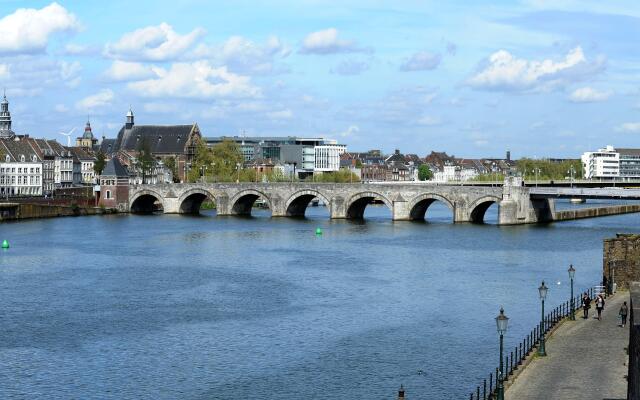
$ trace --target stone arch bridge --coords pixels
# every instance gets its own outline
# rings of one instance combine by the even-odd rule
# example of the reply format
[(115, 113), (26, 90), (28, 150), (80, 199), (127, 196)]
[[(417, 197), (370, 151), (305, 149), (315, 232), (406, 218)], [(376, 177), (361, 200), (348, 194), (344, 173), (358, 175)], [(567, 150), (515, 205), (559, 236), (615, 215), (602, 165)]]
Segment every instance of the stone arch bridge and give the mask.
[(160, 208), (166, 213), (198, 213), (201, 205), (208, 198), (216, 203), (217, 215), (250, 215), (254, 203), (260, 198), (270, 209), (273, 217), (303, 217), (312, 199), (317, 198), (326, 204), (331, 218), (359, 219), (363, 217), (366, 206), (375, 200), (383, 203), (390, 209), (393, 220), (422, 220), (428, 208), (434, 201), (440, 201), (452, 210), (454, 222), (482, 222), (486, 211), (493, 203), (499, 206), (498, 224), (505, 225), (531, 223), (551, 220), (553, 214), (546, 199), (532, 200), (529, 195), (529, 189), (518, 185), (506, 185), (502, 187), (456, 186), (411, 183), (385, 184), (367, 184), (297, 183), (205, 183), (142, 185), (130, 186), (128, 207), (129, 211), (136, 213), (150, 212)]

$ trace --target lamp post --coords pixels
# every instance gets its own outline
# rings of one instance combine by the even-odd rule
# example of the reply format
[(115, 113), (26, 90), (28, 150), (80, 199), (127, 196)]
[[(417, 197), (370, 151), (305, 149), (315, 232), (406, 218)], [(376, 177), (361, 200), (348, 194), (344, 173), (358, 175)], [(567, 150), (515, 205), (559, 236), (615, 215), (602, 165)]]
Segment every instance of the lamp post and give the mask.
[(607, 288), (604, 289), (607, 290), (609, 295), (613, 295), (613, 285), (615, 277), (614, 278), (616, 264), (616, 260), (612, 260), (609, 264), (609, 274)]
[(538, 288), (542, 306), (542, 314), (540, 325), (540, 344), (538, 350), (538, 356), (546, 356), (545, 346), (544, 327), (544, 303), (547, 295), (548, 287), (546, 287), (543, 280), (541, 286)]
[(532, 171), (535, 173), (536, 180), (535, 187), (538, 187), (538, 180), (539, 180), (538, 176), (541, 171), (540, 168), (536, 168)]
[(573, 286), (574, 282), (575, 270), (572, 264), (571, 264), (568, 270), (568, 273), (570, 278), (571, 294), (570, 303), (571, 311), (570, 318), (571, 320), (575, 320), (575, 310), (574, 297)]
[(237, 172), (237, 178), (236, 183), (239, 183), (240, 171), (240, 165), (242, 164), (238, 163), (236, 164)]
[(503, 376), (504, 372), (503, 359), (503, 337), (507, 330), (508, 322), (509, 318), (505, 315), (502, 306), (499, 314), (495, 319), (499, 336), (500, 349), (499, 370), (499, 376), (497, 390), (497, 400), (504, 400), (504, 393)]
[(570, 183), (572, 189), (573, 187), (573, 182), (575, 171), (575, 169), (573, 165), (572, 165), (568, 171), (568, 172), (570, 175)]

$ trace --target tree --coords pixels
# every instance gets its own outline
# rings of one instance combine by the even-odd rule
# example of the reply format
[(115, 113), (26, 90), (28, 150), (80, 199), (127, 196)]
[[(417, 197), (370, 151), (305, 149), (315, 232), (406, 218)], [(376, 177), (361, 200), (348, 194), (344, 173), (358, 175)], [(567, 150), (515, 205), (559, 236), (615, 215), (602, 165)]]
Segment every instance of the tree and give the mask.
[(142, 175), (142, 183), (149, 183), (147, 178), (152, 174), (153, 168), (155, 164), (155, 160), (151, 153), (150, 147), (147, 141), (143, 139), (143, 142), (139, 145), (138, 150), (138, 165), (141, 171)]
[[(231, 140), (224, 140), (211, 148), (210, 149), (202, 139), (198, 139), (196, 146), (196, 152), (188, 173), (188, 182), (195, 182), (201, 179), (209, 179), (219, 182), (233, 182), (239, 179), (249, 181), (252, 176), (255, 180), (255, 175), (245, 173), (242, 169), (244, 158), (237, 143)], [(238, 164), (241, 171), (238, 170)]]
[(310, 181), (332, 183), (351, 183), (360, 182), (360, 178), (355, 174), (348, 169), (341, 169), (337, 171), (326, 172), (312, 176), (306, 178), (306, 181)]
[(430, 180), (433, 176), (433, 174), (431, 170), (427, 164), (421, 164), (418, 168), (418, 179), (421, 181), (425, 181)]
[(569, 178), (571, 175), (571, 170), (573, 166), (573, 179), (581, 179), (583, 175), (582, 165), (580, 160), (568, 160), (560, 162), (554, 162), (547, 160), (536, 160), (528, 158), (522, 158), (516, 162), (517, 169), (526, 180), (535, 180), (536, 178), (540, 180), (563, 180)]
[(177, 165), (175, 157), (171, 156), (164, 159), (164, 164), (168, 170), (172, 173), (172, 178), (174, 183), (178, 183), (180, 180), (179, 175), (178, 177)]
[(93, 168), (96, 175), (101, 175), (101, 174), (105, 167), (106, 163), (106, 158), (104, 154), (100, 151), (98, 151), (96, 155), (96, 160), (95, 160)]

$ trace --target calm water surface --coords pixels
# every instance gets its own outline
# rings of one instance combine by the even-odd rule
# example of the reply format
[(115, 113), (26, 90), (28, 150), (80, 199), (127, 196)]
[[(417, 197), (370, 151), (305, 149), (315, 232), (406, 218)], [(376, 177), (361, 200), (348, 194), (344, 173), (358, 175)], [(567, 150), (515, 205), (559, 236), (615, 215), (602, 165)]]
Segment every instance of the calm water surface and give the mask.
[[(429, 209), (426, 223), (392, 222), (386, 207), (368, 206), (365, 222), (329, 221), (326, 208), (309, 208), (307, 220), (269, 219), (268, 211), (259, 211), (254, 218), (215, 217), (212, 211), (198, 217), (164, 215), (87, 217), (40, 220), (0, 225), (0, 239), (9, 239), (12, 249), (0, 253), (0, 398), (197, 399), (392, 399), (401, 383), (413, 399), (464, 399), (497, 363), (497, 340), (494, 318), (502, 304), (511, 319), (506, 346), (514, 346), (536, 323), (540, 313), (537, 287), (543, 278), (551, 287), (548, 303), (556, 305), (568, 297), (567, 267), (574, 263), (578, 288), (600, 281), (603, 239), (619, 232), (635, 231), (640, 223), (640, 215), (634, 214), (537, 226), (500, 227), (493, 225), (452, 224), (450, 211), (439, 203)], [(324, 235), (315, 236), (315, 227), (322, 227)]]

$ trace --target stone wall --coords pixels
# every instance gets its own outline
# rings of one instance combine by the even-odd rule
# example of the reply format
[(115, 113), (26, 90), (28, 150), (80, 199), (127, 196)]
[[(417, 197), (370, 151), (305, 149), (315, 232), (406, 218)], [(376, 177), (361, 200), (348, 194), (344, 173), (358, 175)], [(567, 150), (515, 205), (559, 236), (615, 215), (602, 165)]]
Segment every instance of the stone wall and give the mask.
[(629, 331), (629, 343), (628, 352), (629, 356), (628, 371), (628, 388), (627, 399), (632, 400), (640, 400), (640, 282), (632, 282), (630, 285), (630, 300)]
[[(39, 218), (45, 218), (69, 216), (92, 215), (107, 213), (111, 213), (111, 210), (102, 210), (98, 208), (92, 208), (73, 206), (45, 205), (37, 204), (15, 203), (10, 212), (4, 213), (0, 215), (0, 222), (5, 221), (26, 219)], [(9, 210), (8, 206), (6, 209)]]
[[(603, 276), (607, 282), (611, 281), (617, 283), (618, 289), (628, 289), (631, 281), (640, 281), (640, 234), (617, 234), (615, 238), (605, 239), (603, 253)], [(640, 306), (640, 302), (636, 303)]]

